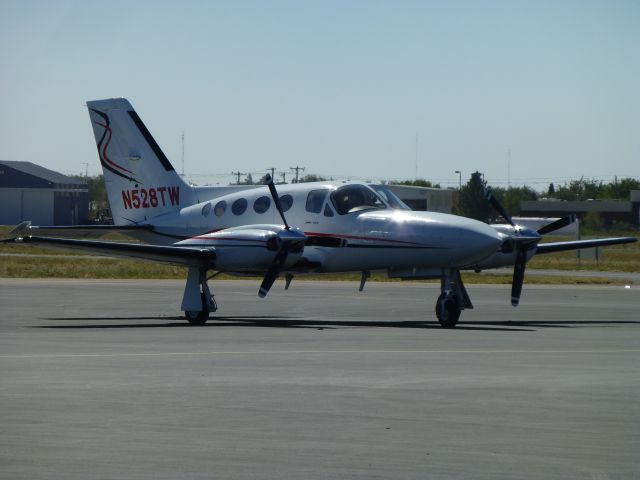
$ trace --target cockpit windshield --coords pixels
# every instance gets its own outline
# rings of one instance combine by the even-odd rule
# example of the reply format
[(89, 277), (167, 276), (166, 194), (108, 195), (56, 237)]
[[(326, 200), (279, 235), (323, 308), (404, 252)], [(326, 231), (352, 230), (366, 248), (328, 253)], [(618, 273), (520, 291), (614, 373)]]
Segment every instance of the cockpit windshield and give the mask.
[(366, 209), (383, 209), (387, 207), (379, 196), (365, 185), (355, 184), (343, 186), (332, 192), (331, 197), (332, 203), (338, 214), (342, 215)]
[(398, 196), (385, 185), (370, 185), (378, 194), (382, 196), (384, 200), (388, 203), (390, 207), (394, 209), (407, 210), (411, 210), (411, 208), (404, 203)]

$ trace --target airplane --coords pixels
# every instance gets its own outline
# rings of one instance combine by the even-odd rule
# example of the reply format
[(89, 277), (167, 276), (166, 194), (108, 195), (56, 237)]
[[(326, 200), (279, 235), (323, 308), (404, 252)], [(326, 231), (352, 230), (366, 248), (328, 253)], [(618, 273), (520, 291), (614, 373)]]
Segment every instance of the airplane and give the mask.
[[(566, 217), (536, 231), (516, 224), (490, 190), (486, 192), (487, 199), (507, 223), (494, 225), (455, 215), (410, 210), (387, 186), (352, 181), (275, 185), (270, 176), (265, 186), (198, 187), (187, 184), (176, 171), (127, 99), (115, 98), (86, 102), (114, 222), (114, 226), (73, 226), (57, 227), (35, 226), (26, 221), (16, 227), (5, 242), (17, 242), (77, 250), (175, 265), (188, 268), (181, 308), (190, 324), (202, 326), (218, 308), (208, 281), (220, 273), (263, 277), (257, 294), (264, 299), (277, 278), (285, 276), (287, 289), (295, 275), (352, 272), (361, 272), (360, 291), (373, 271), (385, 271), (391, 279), (440, 279), (440, 294), (436, 302), (435, 313), (442, 328), (455, 328), (463, 309), (472, 309), (473, 305), (461, 278), (461, 271), (514, 266), (511, 296), (512, 305), (517, 306), (520, 300), (526, 264), (535, 255), (576, 249), (636, 242), (637, 238), (625, 237), (540, 244), (542, 236), (573, 222), (575, 217)], [(140, 242), (134, 243), (85, 239), (115, 229)], [(83, 239), (72, 239), (70, 235), (82, 235)]]

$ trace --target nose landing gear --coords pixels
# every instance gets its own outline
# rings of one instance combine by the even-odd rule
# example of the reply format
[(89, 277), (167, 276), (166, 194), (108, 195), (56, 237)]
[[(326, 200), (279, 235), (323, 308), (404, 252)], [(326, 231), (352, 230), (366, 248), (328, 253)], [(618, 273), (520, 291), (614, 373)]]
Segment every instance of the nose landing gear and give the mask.
[(473, 306), (461, 278), (459, 270), (445, 269), (441, 278), (441, 293), (436, 303), (435, 312), (440, 324), (444, 328), (454, 328), (457, 324), (462, 310), (467, 309), (473, 309)]

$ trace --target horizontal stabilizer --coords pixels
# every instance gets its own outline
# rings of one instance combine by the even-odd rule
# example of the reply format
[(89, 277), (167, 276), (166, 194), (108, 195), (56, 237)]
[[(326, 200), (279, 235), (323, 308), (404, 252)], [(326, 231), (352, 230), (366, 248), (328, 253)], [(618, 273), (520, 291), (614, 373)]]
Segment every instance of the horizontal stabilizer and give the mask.
[(39, 235), (53, 235), (64, 238), (98, 238), (113, 232), (117, 232), (127, 234), (137, 232), (153, 231), (153, 225), (129, 225), (125, 226), (109, 225), (84, 225), (62, 226), (32, 226), (30, 221), (19, 224), (9, 233), (13, 237), (30, 235), (35, 233)]
[(214, 249), (210, 248), (163, 246), (117, 242), (66, 239), (31, 236), (26, 237), (16, 240), (16, 242), (35, 244), (51, 247), (76, 250), (116, 257), (131, 258), (182, 266), (195, 266), (205, 268), (215, 268), (216, 254)]

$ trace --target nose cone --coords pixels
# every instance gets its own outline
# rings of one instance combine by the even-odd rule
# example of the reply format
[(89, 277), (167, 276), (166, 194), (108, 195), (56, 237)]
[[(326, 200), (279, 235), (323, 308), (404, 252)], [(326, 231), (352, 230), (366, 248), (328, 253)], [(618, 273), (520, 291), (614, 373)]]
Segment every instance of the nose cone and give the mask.
[(502, 239), (497, 231), (485, 223), (468, 218), (432, 212), (402, 211), (396, 211), (389, 219), (394, 235), (411, 241), (424, 246), (434, 252), (438, 252), (437, 262), (439, 266), (457, 268), (467, 267), (476, 263), (494, 253), (501, 247)]
[(456, 266), (463, 267), (476, 263), (493, 254), (500, 249), (503, 240), (499, 234), (493, 228), (486, 224), (472, 219), (464, 219), (469, 221), (463, 225), (456, 227), (457, 231), (453, 236), (458, 238), (462, 241), (457, 243), (457, 249), (459, 253)]

